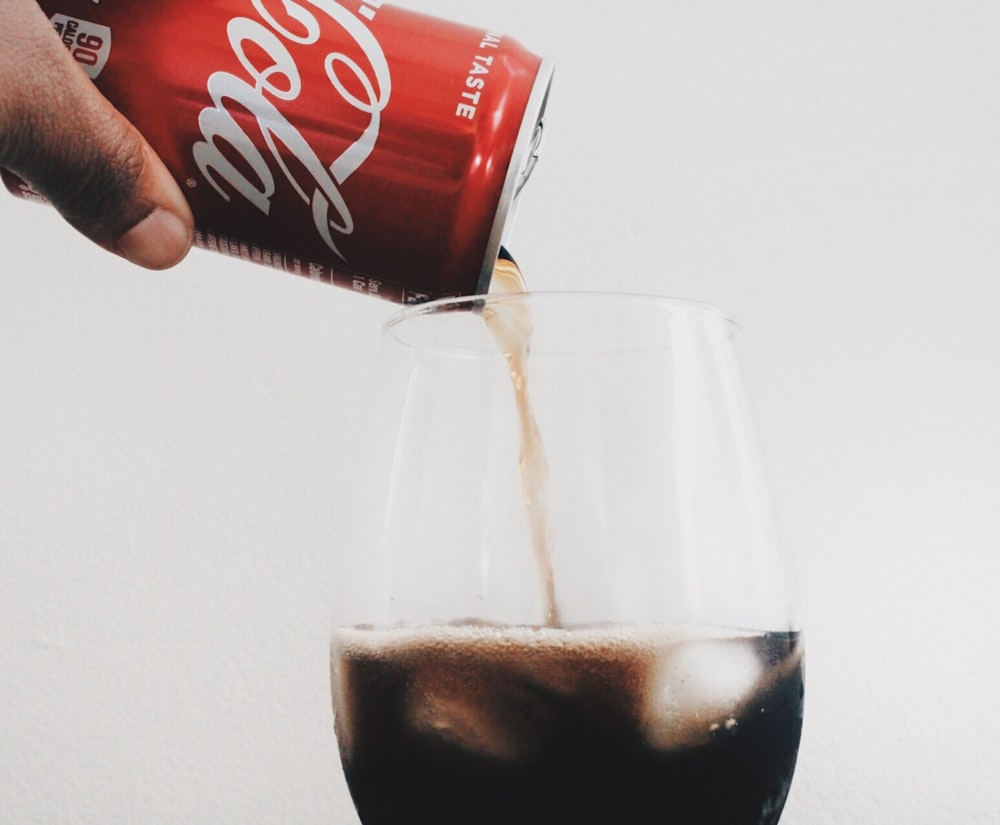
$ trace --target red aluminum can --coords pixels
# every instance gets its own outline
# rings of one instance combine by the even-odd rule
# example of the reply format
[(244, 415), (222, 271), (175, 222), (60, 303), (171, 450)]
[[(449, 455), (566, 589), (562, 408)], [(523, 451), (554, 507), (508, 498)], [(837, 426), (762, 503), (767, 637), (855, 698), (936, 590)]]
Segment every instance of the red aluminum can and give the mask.
[[(505, 243), (520, 191), (536, 162), (553, 66), (508, 37), (490, 31), (449, 22), (372, 0), (132, 0), (43, 0), (39, 3), (76, 59), (104, 93), (144, 134), (185, 191), (195, 216), (198, 246), (403, 303), (486, 292), (501, 244)], [(8, 173), (4, 178), (12, 192), (31, 198), (31, 187)]]

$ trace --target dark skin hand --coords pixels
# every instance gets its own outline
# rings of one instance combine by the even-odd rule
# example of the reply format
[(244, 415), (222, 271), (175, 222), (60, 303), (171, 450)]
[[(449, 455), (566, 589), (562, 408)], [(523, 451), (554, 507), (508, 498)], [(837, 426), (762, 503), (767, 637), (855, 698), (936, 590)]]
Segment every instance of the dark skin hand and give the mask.
[(184, 258), (193, 243), (193, 217), (181, 190), (146, 140), (100, 93), (70, 55), (35, 0), (0, 0), (0, 114), (0, 166), (9, 169), (49, 199), (70, 224), (97, 244), (149, 270), (170, 268)]

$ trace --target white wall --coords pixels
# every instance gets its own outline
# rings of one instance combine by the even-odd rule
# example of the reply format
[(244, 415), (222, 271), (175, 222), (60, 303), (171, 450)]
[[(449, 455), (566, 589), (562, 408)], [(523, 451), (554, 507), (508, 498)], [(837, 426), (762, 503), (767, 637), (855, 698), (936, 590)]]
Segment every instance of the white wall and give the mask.
[[(413, 0), (423, 11), (505, 30), (559, 61), (546, 150), (521, 211), (514, 247), (534, 289), (597, 288), (663, 292), (720, 303), (738, 317), (787, 540), (798, 552), (808, 627), (807, 719), (798, 773), (784, 821), (792, 825), (988, 823), (1000, 821), (1000, 717), (994, 703), (1000, 520), (1000, 102), (1000, 6), (989, 2), (577, 2)], [(339, 773), (329, 707), (326, 653), (339, 526), (351, 501), (350, 448), (362, 414), (358, 399), (385, 304), (200, 252), (165, 275), (137, 271), (86, 244), (46, 209), (0, 198), (0, 823), (355, 823)]]

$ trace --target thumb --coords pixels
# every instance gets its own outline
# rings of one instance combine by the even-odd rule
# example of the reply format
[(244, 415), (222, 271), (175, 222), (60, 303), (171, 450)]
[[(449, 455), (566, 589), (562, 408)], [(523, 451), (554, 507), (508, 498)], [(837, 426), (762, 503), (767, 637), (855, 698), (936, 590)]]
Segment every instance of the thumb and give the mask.
[(137, 264), (152, 269), (163, 269), (178, 263), (189, 251), (193, 236), (193, 216), (178, 185), (147, 141), (100, 93), (70, 55), (37, 4), (31, 0), (12, 0), (0, 28), (6, 47), (0, 55), (0, 164), (21, 177), (55, 206), (70, 224), (99, 245)]

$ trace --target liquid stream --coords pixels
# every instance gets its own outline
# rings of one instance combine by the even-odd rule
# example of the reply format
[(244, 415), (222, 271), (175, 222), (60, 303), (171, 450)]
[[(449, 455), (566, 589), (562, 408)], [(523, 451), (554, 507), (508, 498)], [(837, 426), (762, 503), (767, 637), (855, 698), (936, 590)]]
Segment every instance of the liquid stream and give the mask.
[[(520, 430), (519, 477), (522, 497), (528, 520), (533, 550), (544, 592), (546, 626), (556, 627), (560, 626), (546, 508), (548, 469), (541, 435), (530, 398), (527, 376), (527, 366), (532, 328), (528, 303), (512, 301), (491, 303), (483, 310), (484, 320), (506, 359), (512, 383)], [(524, 294), (527, 290), (521, 271), (512, 260), (500, 258), (493, 274), (490, 291), (495, 294)]]

